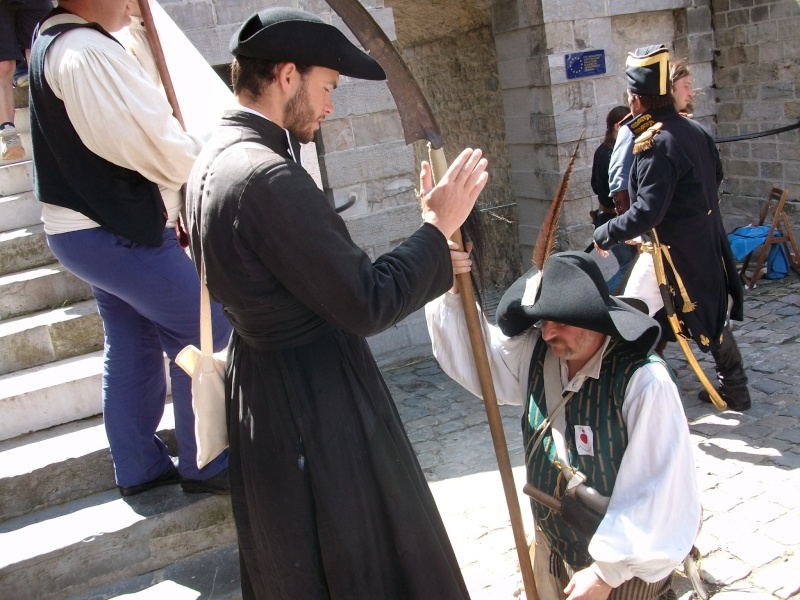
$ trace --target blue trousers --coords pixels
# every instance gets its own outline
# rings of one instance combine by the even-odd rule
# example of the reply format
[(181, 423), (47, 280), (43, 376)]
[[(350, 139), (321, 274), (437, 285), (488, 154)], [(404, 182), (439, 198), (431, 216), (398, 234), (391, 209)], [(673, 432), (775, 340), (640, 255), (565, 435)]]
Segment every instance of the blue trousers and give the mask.
[[(91, 285), (104, 326), (103, 416), (113, 461), (117, 486), (133, 486), (155, 479), (169, 467), (171, 460), (164, 442), (155, 434), (165, 407), (167, 387), (163, 354), (169, 357), (180, 476), (189, 479), (206, 479), (227, 468), (227, 450), (200, 471), (197, 467), (190, 378), (173, 361), (185, 345), (199, 345), (199, 280), (193, 262), (181, 247), (173, 230), (165, 228), (162, 246), (156, 248), (134, 243), (102, 227), (48, 236), (48, 243), (53, 253), (68, 270)], [(212, 326), (215, 351), (221, 350), (230, 338), (231, 326), (218, 303), (212, 303)]]

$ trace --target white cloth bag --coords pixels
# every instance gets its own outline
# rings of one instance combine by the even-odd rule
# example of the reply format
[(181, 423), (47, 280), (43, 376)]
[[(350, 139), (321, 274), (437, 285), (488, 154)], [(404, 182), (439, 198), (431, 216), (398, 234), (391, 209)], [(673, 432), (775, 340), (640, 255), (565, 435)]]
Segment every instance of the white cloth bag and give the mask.
[(213, 342), (209, 293), (205, 281), (204, 264), (201, 264), (200, 339), (200, 351), (193, 345), (186, 346), (177, 356), (175, 362), (192, 378), (192, 404), (195, 417), (195, 434), (197, 450), (196, 457), (198, 468), (202, 468), (224, 451), (229, 446), (228, 437), (225, 398), (225, 374), (226, 350), (213, 354)]

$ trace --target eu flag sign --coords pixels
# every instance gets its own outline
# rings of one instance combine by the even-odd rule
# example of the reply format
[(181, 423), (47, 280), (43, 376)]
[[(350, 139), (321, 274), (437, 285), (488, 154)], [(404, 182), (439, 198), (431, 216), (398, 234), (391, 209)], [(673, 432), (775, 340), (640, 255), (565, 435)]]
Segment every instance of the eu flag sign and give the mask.
[(602, 74), (606, 73), (605, 57), (605, 53), (603, 49), (580, 52), (578, 53), (570, 53), (565, 55), (565, 63), (567, 79), (572, 79)]

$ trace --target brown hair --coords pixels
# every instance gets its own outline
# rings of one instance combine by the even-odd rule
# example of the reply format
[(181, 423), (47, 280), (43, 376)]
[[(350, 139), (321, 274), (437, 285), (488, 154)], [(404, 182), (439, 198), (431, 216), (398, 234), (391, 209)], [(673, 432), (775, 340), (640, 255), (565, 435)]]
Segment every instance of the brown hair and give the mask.
[(660, 96), (652, 95), (637, 95), (644, 108), (648, 110), (656, 110), (674, 106), (674, 99), (671, 92)]
[(692, 75), (687, 61), (683, 59), (677, 59), (670, 62), (670, 80), (672, 84), (683, 78)]
[[(231, 81), (234, 93), (236, 96), (244, 95), (254, 100), (260, 97), (265, 87), (275, 80), (279, 62), (239, 55), (235, 56), (231, 64)], [(295, 65), (300, 75), (304, 75), (313, 67), (306, 65)]]
[(604, 141), (605, 144), (611, 147), (614, 147), (614, 128), (630, 111), (628, 106), (615, 106), (607, 115), (606, 120), (606, 131)]

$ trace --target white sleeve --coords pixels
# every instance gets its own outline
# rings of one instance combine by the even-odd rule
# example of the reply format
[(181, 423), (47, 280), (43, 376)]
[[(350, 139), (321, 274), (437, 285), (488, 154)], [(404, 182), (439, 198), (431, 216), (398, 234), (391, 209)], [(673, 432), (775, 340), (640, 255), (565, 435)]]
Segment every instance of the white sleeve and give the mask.
[(44, 74), (55, 95), (64, 102), (70, 121), (83, 142), (92, 152), (115, 164), (138, 172), (151, 181), (170, 189), (177, 190), (187, 181), (192, 166), (203, 145), (199, 139), (183, 131), (164, 96), (136, 60), (119, 44), (97, 32), (83, 28), (63, 33), (49, 50)]
[[(461, 297), (449, 292), (427, 304), (425, 312), (434, 355), (446, 374), (476, 396), (482, 397), (479, 380), (475, 365)], [(523, 403), (527, 392), (528, 374), (534, 345), (538, 337), (534, 330), (529, 330), (517, 336), (510, 338), (502, 334), (498, 327), (489, 324), (481, 313), (483, 335), (498, 403), (519, 405)]]
[(636, 372), (629, 383), (622, 410), (628, 433), (628, 445), (621, 463), (607, 513), (589, 545), (589, 551), (595, 561), (591, 568), (609, 585), (616, 587), (635, 576), (652, 583), (664, 578), (685, 558), (694, 543), (701, 521), (701, 506), (688, 427), (678, 390), (664, 364), (651, 363)]

